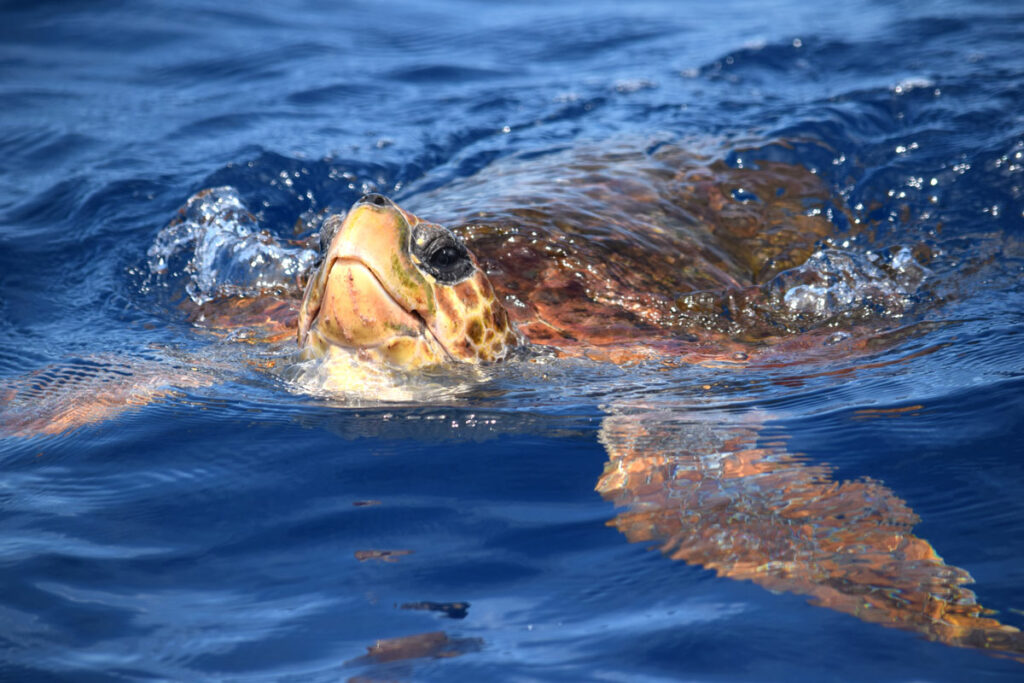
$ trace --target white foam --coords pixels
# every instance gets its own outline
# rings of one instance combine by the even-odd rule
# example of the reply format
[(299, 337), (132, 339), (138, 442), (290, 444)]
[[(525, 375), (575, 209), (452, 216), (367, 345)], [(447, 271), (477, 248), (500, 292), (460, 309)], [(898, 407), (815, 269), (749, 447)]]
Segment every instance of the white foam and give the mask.
[(803, 265), (780, 274), (774, 283), (782, 292), (782, 302), (790, 313), (819, 320), (847, 314), (863, 312), (866, 307), (885, 316), (898, 316), (910, 305), (912, 296), (926, 276), (927, 270), (916, 261), (908, 248), (902, 246), (889, 254), (870, 254), (838, 249), (821, 250), (813, 254)]

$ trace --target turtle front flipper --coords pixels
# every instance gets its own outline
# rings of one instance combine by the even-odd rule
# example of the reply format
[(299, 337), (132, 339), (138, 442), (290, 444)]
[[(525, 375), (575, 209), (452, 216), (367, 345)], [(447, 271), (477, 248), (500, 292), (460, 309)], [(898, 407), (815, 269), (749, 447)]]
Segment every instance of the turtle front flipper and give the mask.
[(600, 435), (610, 458), (596, 488), (606, 498), (627, 509), (609, 522), (632, 542), (659, 542), (666, 556), (715, 571), (719, 576), (751, 581), (767, 589), (809, 596), (814, 604), (855, 616), (867, 622), (908, 630), (949, 645), (985, 649), (1024, 661), (1024, 633), (991, 617), (965, 585), (974, 582), (966, 570), (945, 563), (928, 542), (911, 533), (919, 517), (887, 487), (875, 480), (835, 481), (827, 464), (813, 464), (787, 451), (782, 442), (758, 443), (759, 420), (740, 422), (734, 414), (643, 410), (606, 417)]
[(211, 373), (177, 361), (101, 356), (91, 356), (45, 367), (27, 375), (5, 380), (6, 385), (0, 392), (0, 434), (25, 438), (46, 435), (58, 435), (85, 426), (109, 420), (170, 395), (177, 390), (209, 385), (216, 381)]

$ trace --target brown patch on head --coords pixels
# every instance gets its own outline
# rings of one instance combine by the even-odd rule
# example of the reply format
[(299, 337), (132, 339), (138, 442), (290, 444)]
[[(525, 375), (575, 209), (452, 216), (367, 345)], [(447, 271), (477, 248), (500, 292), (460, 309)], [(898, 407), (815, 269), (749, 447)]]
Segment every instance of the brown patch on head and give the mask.
[(489, 310), (492, 327), (500, 332), (505, 331), (508, 327), (508, 317), (505, 309), (497, 305), (492, 305)]
[(471, 362), (488, 362), (502, 359), (508, 355), (509, 348), (521, 342), (518, 336), (508, 334), (510, 328), (507, 315), (495, 296), (494, 291), (483, 272), (478, 269), (470, 278), (454, 285), (445, 285), (439, 282), (433, 282), (434, 299), (436, 303), (436, 314), (430, 325), (433, 332), (445, 346), (454, 358)]
[(467, 326), (467, 335), (474, 344), (480, 345), (483, 339), (483, 327), (480, 318), (475, 318), (470, 320)]
[(473, 280), (467, 280), (455, 286), (453, 290), (465, 307), (471, 309), (477, 307), (479, 300), (477, 289)]
[(458, 300), (454, 297), (454, 293), (452, 289), (448, 287), (435, 287), (435, 300), (440, 313), (449, 321), (457, 321), (463, 318), (458, 305)]

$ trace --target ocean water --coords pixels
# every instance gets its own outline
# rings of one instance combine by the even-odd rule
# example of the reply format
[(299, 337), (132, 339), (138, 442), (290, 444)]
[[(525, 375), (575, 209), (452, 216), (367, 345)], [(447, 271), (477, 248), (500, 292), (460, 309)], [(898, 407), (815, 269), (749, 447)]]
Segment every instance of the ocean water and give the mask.
[[(1024, 12), (1012, 2), (853, 2), (824, 8), (797, 2), (339, 3), (7, 2), (0, 9), (0, 595), (0, 680), (1012, 681), (1024, 677), (1024, 550), (1024, 286)], [(419, 379), (427, 389), (395, 401), (312, 393), (290, 373), (291, 347), (244, 343), (243, 333), (222, 334), (196, 314), (195, 303), (228, 294), (295, 296), (316, 255), (306, 241), (329, 211), (344, 211), (365, 192), (381, 192), (428, 218), (451, 220), (489, 211), (515, 216), (527, 188), (538, 216), (559, 215), (579, 178), (567, 171), (584, 153), (602, 188), (637, 180), (622, 150), (661, 160), (666, 148), (695, 151), (733, 182), (725, 207), (748, 207), (767, 200), (756, 184), (777, 163), (816, 179), (824, 190), (796, 213), (830, 227), (798, 265), (752, 278), (767, 298), (744, 315), (717, 300), (678, 324), (702, 326), (727, 345), (769, 328), (791, 344), (769, 363), (733, 356), (693, 365), (664, 358), (631, 365), (540, 357), (493, 366), (480, 377), (447, 367)], [(195, 191), (215, 187), (253, 213), (203, 232), (173, 220)], [(625, 205), (611, 192), (597, 200), (596, 223)], [(644, 233), (615, 236), (643, 246)]]

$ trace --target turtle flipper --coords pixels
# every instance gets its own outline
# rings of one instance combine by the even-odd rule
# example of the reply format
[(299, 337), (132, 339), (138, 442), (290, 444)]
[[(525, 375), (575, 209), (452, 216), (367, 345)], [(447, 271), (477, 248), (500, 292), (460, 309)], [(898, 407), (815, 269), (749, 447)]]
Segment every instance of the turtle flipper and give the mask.
[(945, 563), (928, 542), (911, 533), (919, 517), (885, 485), (872, 479), (835, 482), (827, 465), (813, 464), (786, 450), (783, 443), (759, 443), (757, 420), (744, 424), (731, 415), (651, 410), (607, 417), (600, 432), (610, 460), (596, 488), (604, 497), (627, 509), (609, 522), (633, 542), (657, 542), (666, 556), (715, 571), (719, 576), (750, 581), (768, 589), (810, 596), (811, 603), (856, 616), (865, 621), (911, 631), (949, 645), (984, 649), (1024, 661), (1024, 633), (993, 618), (965, 585), (974, 581), (966, 570)]
[(207, 385), (215, 381), (211, 374), (180, 362), (137, 358), (128, 360), (111, 356), (92, 356), (51, 365), (26, 375), (6, 380), (6, 385), (0, 392), (0, 434), (24, 437), (61, 434), (88, 425), (105, 421), (169, 395), (176, 390)]

